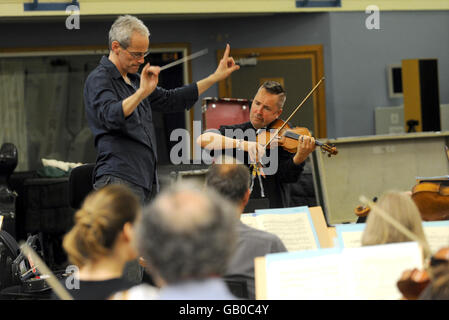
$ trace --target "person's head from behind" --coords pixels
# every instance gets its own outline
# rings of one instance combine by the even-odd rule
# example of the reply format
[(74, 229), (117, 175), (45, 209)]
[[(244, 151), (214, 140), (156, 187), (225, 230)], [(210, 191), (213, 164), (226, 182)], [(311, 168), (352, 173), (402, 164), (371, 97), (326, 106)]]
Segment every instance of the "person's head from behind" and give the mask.
[(271, 123), (275, 120), (281, 115), (282, 111), (286, 98), (286, 94), (281, 84), (277, 82), (273, 81), (266, 81), (258, 90), (253, 100), (250, 111), (250, 120), (255, 129), (259, 129), (265, 127)]
[(368, 216), (362, 238), (362, 245), (372, 245), (403, 242), (415, 241), (400, 231), (394, 226), (385, 220), (378, 212), (380, 209), (414, 234), (425, 243), (427, 242), (424, 232), (420, 213), (416, 205), (408, 193), (403, 192), (393, 191), (389, 191), (382, 195)]
[(124, 261), (134, 260), (137, 256), (134, 240), (134, 223), (140, 215), (141, 211), (141, 205), (138, 199), (130, 189), (123, 185), (111, 184), (89, 194), (84, 201), (81, 208), (75, 213), (75, 223), (73, 227), (65, 236), (63, 242), (63, 246), (68, 256), (70, 262), (81, 268), (87, 265), (92, 265), (106, 257), (116, 257)]
[(197, 280), (213, 277), (220, 277), (226, 270), (228, 262), (234, 250), (235, 244), (235, 222), (236, 208), (228, 201), (212, 190), (203, 190), (198, 186), (191, 184), (179, 183), (169, 187), (157, 196), (152, 204), (144, 209), (144, 213), (137, 227), (137, 243), (139, 252), (145, 260), (148, 270), (158, 286), (179, 283), (184, 281)]
[(119, 71), (123, 71), (129, 73), (136, 73), (138, 70), (140, 65), (144, 63), (144, 58), (148, 53), (150, 32), (143, 22), (137, 18), (129, 15), (125, 15), (116, 19), (109, 32), (109, 41), (110, 57), (113, 56), (115, 61), (117, 61), (119, 65)]
[(250, 186), (251, 180), (249, 171), (247, 167), (234, 158), (225, 156), (218, 159), (215, 163), (210, 166), (206, 175), (206, 187), (211, 187), (224, 197), (234, 203), (240, 210), (241, 213), (248, 202), (250, 195)]

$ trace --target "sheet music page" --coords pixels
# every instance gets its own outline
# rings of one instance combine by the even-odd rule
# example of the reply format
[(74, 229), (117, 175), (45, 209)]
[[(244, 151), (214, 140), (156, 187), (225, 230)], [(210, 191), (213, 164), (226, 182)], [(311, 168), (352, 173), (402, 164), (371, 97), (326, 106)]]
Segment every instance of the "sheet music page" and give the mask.
[(354, 248), (361, 247), (361, 240), (363, 232), (364, 231), (355, 231), (351, 232), (346, 232), (342, 234), (342, 236), (345, 248)]
[(343, 249), (342, 258), (344, 274), (342, 277), (345, 281), (348, 295), (346, 299), (371, 300), (395, 300), (399, 299), (403, 296), (398, 289), (396, 284), (405, 269), (422, 268), (422, 251), (417, 242), (405, 242), (399, 243)]
[(266, 255), (266, 285), (267, 299), (310, 299), (381, 300), (396, 300), (402, 297), (396, 284), (403, 271), (414, 268), (422, 269), (422, 250), (416, 242), (405, 242), (392, 244), (345, 249), (335, 248), (273, 254)]
[(432, 253), (436, 253), (440, 248), (449, 246), (449, 220), (443, 221), (435, 221), (423, 222), (423, 226), (424, 232)]
[(340, 276), (342, 263), (340, 262), (341, 256), (333, 249), (322, 249), (309, 252), (305, 256), (301, 255), (303, 252), (284, 253), (267, 255), (266, 259), (267, 295), (267, 299), (286, 299), (303, 300), (326, 299), (342, 299), (342, 295), (344, 295), (345, 287)]
[(243, 223), (253, 228), (260, 229), (264, 230), (263, 229), (263, 225), (258, 221), (257, 217), (252, 214), (241, 214), (240, 218), (242, 223)]
[(288, 251), (312, 250), (320, 247), (317, 244), (317, 240), (313, 231), (309, 215), (303, 212), (304, 213), (276, 214), (263, 214), (256, 217), (263, 223), (263, 230), (278, 235), (281, 240), (282, 240)]
[(365, 223), (361, 224), (344, 224), (336, 225), (335, 227), (339, 245), (344, 248), (354, 248), (361, 247), (361, 241), (364, 229), (365, 229)]
[[(432, 253), (436, 253), (440, 248), (449, 246), (449, 219), (444, 221), (423, 221), (423, 229)], [(361, 224), (335, 225), (339, 245), (345, 248), (355, 248), (361, 246), (361, 240), (366, 223)]]

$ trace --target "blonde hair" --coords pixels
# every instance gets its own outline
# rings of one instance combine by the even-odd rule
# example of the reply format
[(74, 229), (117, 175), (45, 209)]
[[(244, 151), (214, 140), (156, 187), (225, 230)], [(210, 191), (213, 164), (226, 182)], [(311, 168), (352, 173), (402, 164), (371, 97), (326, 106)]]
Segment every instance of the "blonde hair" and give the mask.
[(411, 239), (381, 217), (376, 211), (380, 209), (382, 210), (418, 237), (426, 246), (424, 249), (425, 258), (431, 253), (427, 252), (428, 244), (423, 229), (421, 216), (418, 208), (410, 196), (404, 192), (390, 191), (382, 195), (377, 203), (368, 216), (365, 229), (362, 238), (362, 246), (413, 241), (413, 239)]
[(100, 257), (110, 253), (118, 236), (127, 222), (133, 223), (141, 210), (141, 206), (137, 197), (125, 185), (112, 184), (114, 185), (108, 185), (88, 195), (84, 201), (82, 207), (75, 213), (75, 224), (71, 230), (66, 234), (63, 240), (63, 247), (67, 254), (70, 262), (80, 267), (84, 266), (89, 261), (95, 261)]

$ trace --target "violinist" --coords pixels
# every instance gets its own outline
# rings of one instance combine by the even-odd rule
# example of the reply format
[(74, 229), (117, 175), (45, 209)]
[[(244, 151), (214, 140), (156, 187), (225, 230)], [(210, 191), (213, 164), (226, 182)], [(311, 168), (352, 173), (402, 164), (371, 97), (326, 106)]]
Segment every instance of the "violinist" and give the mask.
[[(278, 146), (275, 142), (270, 144), (270, 148), (265, 148), (264, 144), (257, 141), (257, 133), (261, 129), (270, 129), (270, 125), (281, 116), (286, 98), (286, 94), (283, 87), (276, 81), (266, 81), (258, 90), (253, 100), (250, 111), (250, 121), (245, 123), (232, 125), (220, 126), (219, 133), (207, 131), (198, 137), (197, 142), (201, 147), (216, 154), (218, 150), (233, 149), (234, 157), (238, 158), (236, 149), (243, 151), (244, 159), (239, 159), (247, 165), (256, 163), (264, 157), (270, 157), (270, 153), (274, 151), (277, 171), (264, 174), (263, 169), (255, 175), (254, 170), (250, 171), (253, 177), (251, 199), (268, 198), (270, 208), (278, 208), (285, 207), (285, 202), (283, 198), (284, 190), (284, 183), (296, 182), (304, 168), (304, 162), (308, 156), (315, 148), (315, 141), (313, 137), (302, 135), (298, 140), (298, 144), (295, 153), (290, 153)], [(253, 135), (248, 134), (249, 130)]]

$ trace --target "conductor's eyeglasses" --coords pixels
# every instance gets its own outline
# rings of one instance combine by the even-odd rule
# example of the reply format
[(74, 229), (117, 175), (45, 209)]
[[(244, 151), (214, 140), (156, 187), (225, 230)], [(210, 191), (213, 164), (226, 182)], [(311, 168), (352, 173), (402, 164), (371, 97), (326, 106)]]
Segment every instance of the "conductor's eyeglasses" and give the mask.
[(131, 55), (134, 59), (139, 59), (144, 58), (151, 52), (148, 50), (145, 52), (131, 52), (124, 47), (124, 46), (120, 44), (121, 47)]

